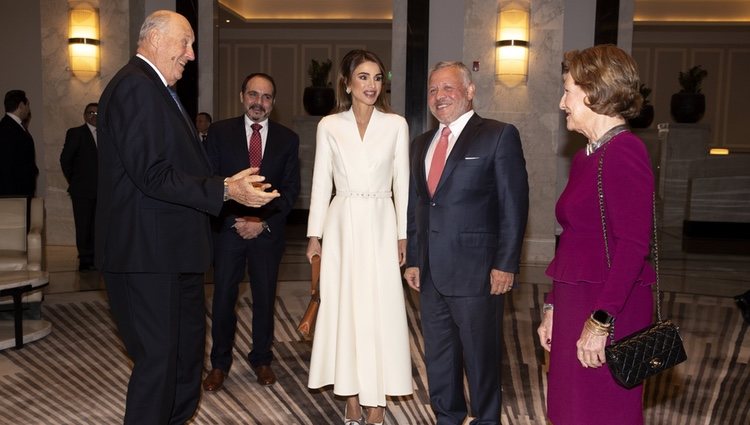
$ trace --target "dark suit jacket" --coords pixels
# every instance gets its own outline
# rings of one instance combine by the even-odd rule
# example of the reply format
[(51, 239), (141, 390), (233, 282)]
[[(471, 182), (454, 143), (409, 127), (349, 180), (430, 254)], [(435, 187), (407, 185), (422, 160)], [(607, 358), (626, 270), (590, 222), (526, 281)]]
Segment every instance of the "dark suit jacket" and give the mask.
[[(254, 216), (266, 221), (271, 229), (271, 234), (277, 233), (281, 235), (288, 215), (295, 203), (300, 190), (300, 175), (298, 154), (299, 138), (293, 131), (282, 125), (269, 120), (268, 135), (259, 174), (265, 176), (267, 182), (282, 195), (260, 208), (249, 208), (230, 200), (224, 205), (217, 224), (224, 231), (234, 224), (234, 219), (239, 216)], [(247, 141), (243, 116), (214, 122), (209, 129), (206, 145), (214, 173), (224, 177), (231, 176), (240, 171), (249, 167)]]
[(432, 200), (428, 194), (424, 162), (429, 145), (438, 129), (434, 129), (415, 138), (410, 149), (411, 163), (411, 176), (407, 231), (408, 237), (407, 266), (417, 266), (423, 274), (427, 266), (438, 290), (444, 295), (463, 296), (489, 295), (489, 275), (492, 268), (515, 273), (519, 271), (520, 254), (528, 214), (528, 189), (527, 174), (518, 130), (513, 125), (482, 118), (475, 113), (464, 128), (449, 155), (442, 175)]
[(72, 196), (92, 199), (96, 199), (97, 189), (97, 166), (98, 156), (96, 143), (92, 134), (87, 124), (83, 124), (82, 126), (71, 128), (67, 131), (64, 146), (60, 158), (60, 164), (64, 175), (69, 184), (68, 192)]
[(180, 110), (156, 72), (143, 60), (135, 56), (111, 80), (100, 99), (98, 121), (99, 162), (96, 231), (96, 266), (104, 272), (198, 273), (207, 271), (211, 258), (211, 234), (208, 213), (218, 215), (223, 203), (223, 178), (212, 176), (210, 164), (192, 123)]
[(0, 122), (0, 195), (11, 195), (34, 196), (36, 187), (36, 180), (39, 172), (35, 162), (35, 151), (33, 137), (8, 115), (4, 114)]

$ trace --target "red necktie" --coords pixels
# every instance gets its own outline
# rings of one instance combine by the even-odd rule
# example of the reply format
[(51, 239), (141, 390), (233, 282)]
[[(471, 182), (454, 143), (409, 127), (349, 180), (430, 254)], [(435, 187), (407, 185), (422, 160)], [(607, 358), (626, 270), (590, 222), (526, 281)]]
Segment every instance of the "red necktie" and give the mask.
[(432, 197), (434, 194), (442, 173), (445, 165), (449, 136), (451, 132), (447, 126), (442, 129), (441, 135), (434, 151), (428, 175), (427, 183), (430, 196)]
[(263, 127), (258, 124), (251, 124), (252, 132), (250, 137), (249, 144), (248, 154), (249, 162), (251, 167), (260, 167), (262, 158), (262, 143), (260, 134), (259, 130)]

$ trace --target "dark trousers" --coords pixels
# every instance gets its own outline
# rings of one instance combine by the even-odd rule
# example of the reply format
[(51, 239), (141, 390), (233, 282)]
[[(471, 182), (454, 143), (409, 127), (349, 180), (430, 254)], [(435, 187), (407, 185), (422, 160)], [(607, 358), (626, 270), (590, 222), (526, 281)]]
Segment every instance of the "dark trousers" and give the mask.
[(94, 261), (94, 238), (96, 199), (92, 199), (81, 197), (71, 196), (74, 218), (76, 233), (76, 243), (80, 265), (93, 265)]
[(226, 228), (216, 235), (214, 250), (214, 292), (212, 306), (212, 340), (211, 359), (212, 367), (228, 372), (232, 363), (232, 355), (237, 321), (236, 306), (238, 295), (238, 287), (244, 276), (246, 268), (249, 277), (252, 300), (252, 350), (247, 356), (252, 366), (269, 365), (273, 359), (272, 350), (274, 327), (274, 309), (279, 265), (284, 247), (283, 234), (262, 233), (256, 238), (247, 240), (243, 239), (231, 228)]
[(198, 406), (205, 345), (204, 275), (200, 273), (179, 274), (123, 273), (104, 272), (104, 276), (112, 312), (128, 354), (134, 363), (128, 386), (124, 424), (131, 425), (173, 425), (184, 424), (193, 416)]
[(474, 297), (444, 296), (438, 292), (428, 271), (424, 271), (421, 277), (420, 302), (422, 328), (425, 344), (425, 358), (431, 404), (437, 418), (437, 425), (460, 425), (468, 414), (464, 394), (463, 373), (465, 368), (469, 389), (471, 408), (471, 415), (476, 418), (470, 424), (477, 425), (499, 424), (501, 411), (501, 385), (502, 327), (503, 297), (490, 295)]

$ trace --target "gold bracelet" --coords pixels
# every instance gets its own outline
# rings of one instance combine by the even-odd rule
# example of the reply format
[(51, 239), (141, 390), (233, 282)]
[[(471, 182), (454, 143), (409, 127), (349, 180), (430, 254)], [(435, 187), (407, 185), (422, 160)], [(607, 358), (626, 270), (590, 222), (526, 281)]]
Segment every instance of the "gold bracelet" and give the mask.
[(599, 322), (591, 317), (587, 320), (587, 323), (591, 325), (594, 328), (603, 331), (608, 332), (612, 325), (608, 324), (603, 324)]
[(596, 336), (602, 336), (609, 335), (610, 330), (610, 326), (606, 326), (590, 318), (585, 321), (584, 327), (587, 331)]

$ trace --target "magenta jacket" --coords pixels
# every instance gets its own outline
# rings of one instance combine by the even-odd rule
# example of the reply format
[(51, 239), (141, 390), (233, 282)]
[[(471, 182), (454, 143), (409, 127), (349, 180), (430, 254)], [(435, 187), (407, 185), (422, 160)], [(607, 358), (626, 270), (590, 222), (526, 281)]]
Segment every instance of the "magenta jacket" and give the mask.
[[(568, 183), (556, 206), (556, 217), (563, 229), (555, 256), (545, 273), (555, 281), (572, 285), (604, 284), (603, 288), (593, 310), (602, 309), (615, 316), (621, 311), (634, 285), (651, 285), (655, 280), (655, 273), (648, 260), (650, 240), (653, 232), (652, 223), (652, 194), (654, 190), (654, 179), (647, 151), (642, 141), (630, 132), (626, 131), (618, 135), (588, 157), (583, 149), (574, 156)], [(611, 269), (607, 269), (597, 190), (597, 170), (599, 158), (605, 152), (603, 170), (603, 184)], [(547, 303), (554, 304), (554, 296), (552, 292), (546, 298)]]

